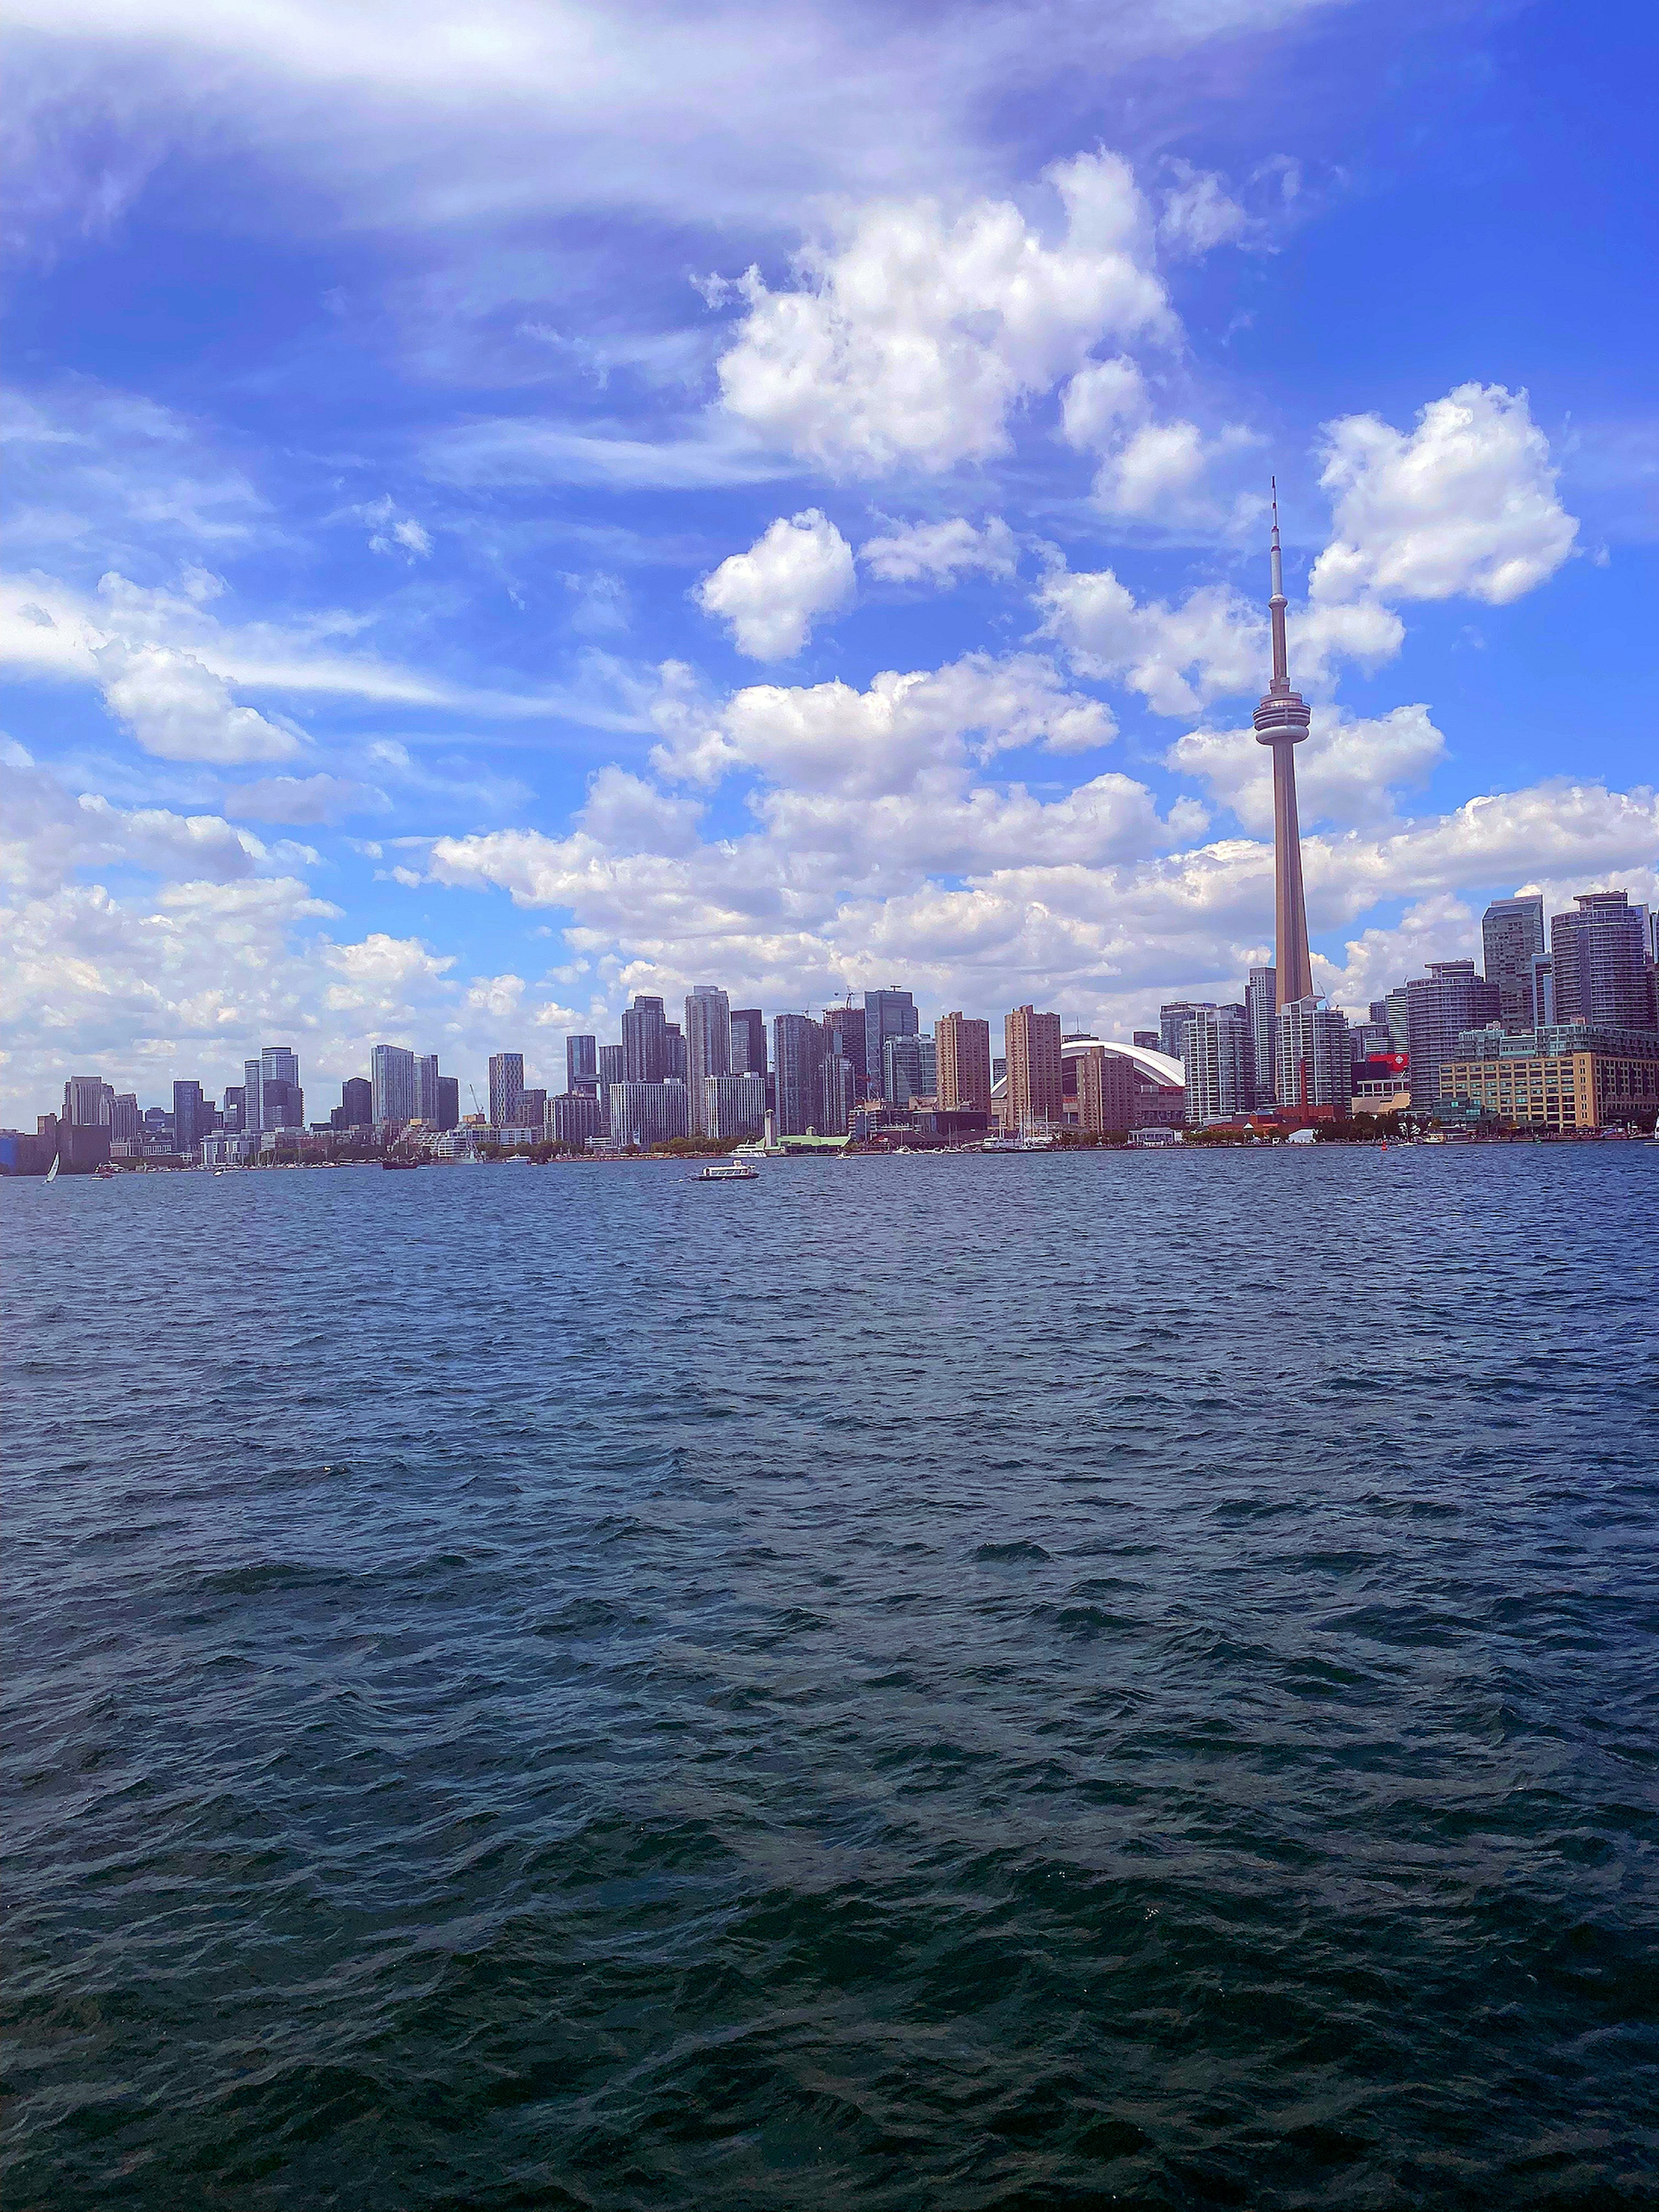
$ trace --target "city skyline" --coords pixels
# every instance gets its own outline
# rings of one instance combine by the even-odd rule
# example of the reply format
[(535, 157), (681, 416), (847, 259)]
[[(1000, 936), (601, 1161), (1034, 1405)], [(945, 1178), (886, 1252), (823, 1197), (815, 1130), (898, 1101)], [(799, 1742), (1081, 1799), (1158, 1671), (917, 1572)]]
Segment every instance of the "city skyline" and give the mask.
[[(1250, 723), (1272, 657), (1258, 575), (1270, 477), (1280, 486), (1290, 668), (1311, 717), (1296, 764), (1314, 985), (1353, 1011), (1426, 962), (1465, 953), (1488, 900), (1625, 887), (1651, 903), (1659, 836), (1644, 637), (1659, 560), (1641, 499), (1652, 417), (1638, 176), (1651, 161), (1613, 103), (1570, 94), (1623, 67), (1615, 32), (1597, 11), (1450, 7), (1408, 23), (1377, 0), (1046, 14), (1040, 40), (1000, 5), (957, 27), (943, 76), (903, 8), (854, 33), (842, 11), (793, 5), (744, 48), (694, 40), (723, 91), (671, 163), (638, 107), (662, 25), (614, 9), (605, 82), (550, 65), (547, 27), (509, 0), (500, 46), (441, 62), (427, 19), (359, 53), (337, 24), (271, 46), (236, 10), (207, 20), (112, 21), (76, 1), (25, 16), (11, 85), (27, 117), (13, 186), (40, 239), (15, 288), (0, 797), (13, 831), (3, 1118), (21, 1118), (75, 1064), (124, 1063), (149, 1096), (183, 1064), (219, 1085), (228, 1040), (285, 1036), (331, 1085), (392, 1038), (479, 1081), (499, 1041), (611, 1026), (636, 992), (675, 1004), (709, 978), (744, 1007), (825, 1006), (895, 971), (931, 1014), (1034, 1005), (1124, 1035), (1167, 999), (1232, 1001), (1273, 958), (1272, 775)], [(562, 117), (583, 149), (571, 165), (538, 159), (521, 100)], [(458, 199), (378, 187), (377, 161), (458, 177)], [(291, 130), (299, 54), (319, 128)]]

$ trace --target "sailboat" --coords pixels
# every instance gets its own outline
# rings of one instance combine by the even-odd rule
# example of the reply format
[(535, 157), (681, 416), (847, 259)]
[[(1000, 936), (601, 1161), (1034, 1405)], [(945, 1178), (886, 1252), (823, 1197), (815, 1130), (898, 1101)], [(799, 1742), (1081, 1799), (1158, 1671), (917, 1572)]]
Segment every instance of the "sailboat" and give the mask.
[(53, 1160), (45, 1180), (49, 1183), (57, 1179), (59, 1172), (60, 1162), (60, 1155), (55, 1153)]

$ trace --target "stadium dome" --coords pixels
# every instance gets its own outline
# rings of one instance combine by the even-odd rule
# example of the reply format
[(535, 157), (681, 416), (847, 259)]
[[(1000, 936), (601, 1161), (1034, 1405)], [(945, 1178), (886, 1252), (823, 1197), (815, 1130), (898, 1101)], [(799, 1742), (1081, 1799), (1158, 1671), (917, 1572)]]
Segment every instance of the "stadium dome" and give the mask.
[[(1185, 1078), (1182, 1062), (1156, 1049), (1085, 1035), (1066, 1036), (1061, 1041), (1062, 1060), (1075, 1059), (1089, 1050), (1097, 1048), (1114, 1056), (1128, 1060), (1139, 1081), (1162, 1087), (1184, 1088)], [(1006, 1096), (1006, 1076), (993, 1086), (993, 1101)]]

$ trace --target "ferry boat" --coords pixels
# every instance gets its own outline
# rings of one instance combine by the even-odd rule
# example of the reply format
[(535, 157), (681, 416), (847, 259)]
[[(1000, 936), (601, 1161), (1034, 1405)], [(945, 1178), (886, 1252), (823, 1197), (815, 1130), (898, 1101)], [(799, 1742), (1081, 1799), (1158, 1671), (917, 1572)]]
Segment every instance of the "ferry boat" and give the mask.
[(758, 1179), (758, 1170), (742, 1160), (731, 1158), (709, 1161), (690, 1181), (702, 1182), (723, 1182)]

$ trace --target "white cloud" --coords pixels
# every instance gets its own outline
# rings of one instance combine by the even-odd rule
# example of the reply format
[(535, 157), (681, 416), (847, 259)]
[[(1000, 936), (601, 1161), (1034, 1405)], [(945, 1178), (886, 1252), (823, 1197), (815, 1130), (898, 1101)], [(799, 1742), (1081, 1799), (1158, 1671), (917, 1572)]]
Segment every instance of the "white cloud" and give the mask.
[(746, 688), (716, 708), (689, 696), (677, 672), (671, 674), (658, 716), (665, 740), (653, 753), (653, 764), (661, 775), (709, 783), (733, 769), (746, 768), (798, 788), (872, 795), (912, 789), (928, 771), (1035, 744), (1060, 753), (1085, 750), (1110, 741), (1116, 724), (1102, 703), (1067, 688), (1051, 663), (1037, 655), (970, 655), (937, 672), (882, 672), (862, 692), (838, 681), (804, 689), (765, 685)]
[(1066, 384), (1061, 400), (1061, 434), (1075, 448), (1099, 452), (1115, 441), (1127, 428), (1141, 422), (1150, 411), (1150, 399), (1140, 369), (1130, 357), (1120, 355), (1105, 360), (1087, 362)]
[(434, 544), (428, 531), (415, 517), (400, 514), (390, 496), (356, 508), (356, 512), (373, 526), (368, 543), (371, 550), (381, 555), (402, 556), (410, 561), (430, 556)]
[(1158, 222), (1158, 240), (1166, 252), (1180, 257), (1197, 258), (1220, 246), (1237, 241), (1248, 234), (1251, 222), (1245, 210), (1228, 192), (1224, 179), (1214, 173), (1197, 171), (1183, 161), (1174, 164), (1181, 180), (1165, 196)]
[(159, 645), (131, 646), (112, 641), (95, 651), (106, 703), (145, 751), (165, 759), (224, 764), (291, 759), (306, 749), (302, 736), (234, 702), (227, 683), (190, 653)]
[(978, 528), (961, 516), (934, 522), (908, 525), (864, 541), (858, 556), (879, 580), (896, 583), (929, 582), (942, 586), (953, 584), (964, 574), (978, 571), (997, 577), (1011, 577), (1015, 572), (1018, 550), (1012, 532), (1000, 517), (991, 516)]
[(699, 584), (694, 595), (706, 613), (728, 624), (738, 650), (753, 659), (791, 659), (805, 647), (816, 621), (844, 607), (854, 594), (854, 556), (846, 540), (819, 509), (813, 508), (774, 522), (747, 552), (730, 556)]
[(1218, 525), (1224, 518), (1206, 488), (1212, 463), (1255, 441), (1241, 426), (1228, 426), (1208, 440), (1196, 423), (1182, 418), (1154, 421), (1151, 395), (1138, 366), (1125, 356), (1086, 363), (1069, 382), (1062, 396), (1061, 434), (1073, 447), (1103, 456), (1092, 488), (1094, 501), (1109, 515), (1121, 519)]
[(228, 811), (236, 817), (282, 823), (323, 824), (334, 823), (355, 815), (388, 811), (392, 802), (378, 787), (322, 771), (307, 777), (279, 776), (259, 779), (228, 788), (224, 798)]
[(980, 200), (952, 218), (934, 201), (883, 202), (864, 208), (836, 246), (803, 252), (794, 289), (774, 292), (752, 269), (741, 284), (749, 310), (736, 342), (718, 364), (726, 408), (760, 432), (830, 467), (873, 475), (905, 463), (936, 470), (1006, 451), (1009, 413), (1073, 372), (1102, 338), (1173, 336), (1175, 325), (1162, 284), (1149, 264), (1150, 218), (1127, 163), (1105, 152), (1058, 164), (1045, 173), (1066, 210), (1064, 237), (1049, 246), (1012, 203)]
[[(1425, 705), (1401, 706), (1378, 718), (1349, 720), (1338, 708), (1316, 708), (1310, 735), (1295, 754), (1299, 809), (1304, 830), (1323, 823), (1377, 830), (1393, 818), (1395, 792), (1420, 787), (1444, 757), (1444, 740)], [(1272, 763), (1268, 750), (1257, 743), (1252, 728), (1195, 729), (1176, 742), (1164, 756), (1167, 766), (1204, 784), (1216, 803), (1228, 806), (1247, 831), (1271, 837), (1273, 821)]]
[(1464, 593), (1496, 605), (1506, 605), (1548, 579), (1571, 553), (1578, 525), (1560, 506), (1547, 441), (1532, 419), (1526, 393), (1468, 382), (1422, 409), (1409, 436), (1369, 413), (1326, 423), (1322, 483), (1333, 494), (1335, 536), (1315, 564), (1309, 588), (1313, 599), (1340, 603), (1368, 591), (1384, 599), (1441, 599)]

